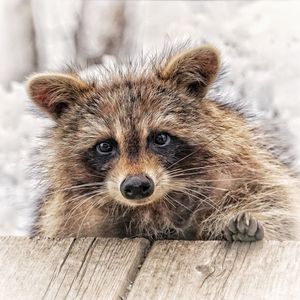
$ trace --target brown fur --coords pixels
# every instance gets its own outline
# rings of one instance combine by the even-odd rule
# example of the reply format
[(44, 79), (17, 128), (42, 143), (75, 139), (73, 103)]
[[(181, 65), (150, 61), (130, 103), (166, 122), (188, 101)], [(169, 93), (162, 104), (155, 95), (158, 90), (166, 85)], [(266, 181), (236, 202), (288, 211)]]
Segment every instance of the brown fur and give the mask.
[[(41, 201), (34, 233), (51, 237), (82, 236), (141, 236), (153, 239), (172, 238), (195, 239), (224, 239), (223, 229), (231, 218), (241, 212), (248, 212), (263, 225), (266, 239), (284, 240), (297, 238), (297, 222), (295, 213), (297, 192), (296, 180), (292, 172), (266, 149), (262, 133), (248, 122), (240, 113), (225, 105), (221, 105), (206, 96), (208, 89), (217, 76), (220, 60), (217, 51), (209, 47), (200, 47), (167, 57), (162, 63), (142, 72), (128, 70), (124, 73), (115, 71), (107, 80), (88, 82), (78, 76), (58, 74), (36, 75), (28, 81), (28, 91), (32, 99), (55, 119), (56, 125), (50, 130), (48, 144), (44, 149), (45, 180), (48, 184), (48, 190)], [(127, 175), (145, 173), (152, 178), (155, 184), (155, 193), (143, 201), (133, 201), (124, 198), (120, 192), (120, 184)], [(118, 145), (118, 156), (101, 166), (94, 160), (93, 147), (98, 141), (114, 138)], [(162, 156), (152, 152), (148, 145), (149, 134), (153, 132), (168, 132), (174, 139), (174, 148)], [(55, 108), (60, 103), (64, 103), (63, 110)]]

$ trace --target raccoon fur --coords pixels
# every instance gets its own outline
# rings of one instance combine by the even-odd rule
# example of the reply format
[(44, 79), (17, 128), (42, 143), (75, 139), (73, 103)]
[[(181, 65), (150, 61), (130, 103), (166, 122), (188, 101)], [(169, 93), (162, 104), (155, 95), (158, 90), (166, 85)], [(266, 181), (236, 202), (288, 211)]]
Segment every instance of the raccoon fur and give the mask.
[(245, 115), (238, 107), (217, 101), (209, 92), (220, 73), (220, 55), (214, 47), (203, 46), (190, 49), (174, 50), (139, 68), (132, 63), (113, 70), (90, 79), (82, 78), (77, 72), (36, 74), (27, 81), (28, 94), (36, 105), (54, 120), (54, 126), (47, 132), (47, 142), (42, 150), (43, 181), (47, 183), (47, 190), (39, 201), (36, 221), (31, 233), (51, 237), (74, 237), (89, 236), (112, 237), (144, 237), (150, 239), (228, 240), (234, 241), (281, 240), (297, 239), (298, 229), (297, 211), (298, 185), (297, 177), (289, 166), (280, 160), (269, 143), (270, 139), (254, 120)]

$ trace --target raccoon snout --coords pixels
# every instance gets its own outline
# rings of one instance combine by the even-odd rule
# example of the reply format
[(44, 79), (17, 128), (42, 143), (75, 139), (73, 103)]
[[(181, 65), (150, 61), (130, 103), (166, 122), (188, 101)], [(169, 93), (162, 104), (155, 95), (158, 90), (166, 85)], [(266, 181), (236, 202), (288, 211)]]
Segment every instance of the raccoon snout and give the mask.
[(126, 198), (132, 200), (137, 200), (142, 199), (148, 197), (153, 194), (154, 190), (154, 184), (153, 180), (149, 177), (143, 174), (139, 174), (141, 175), (131, 175), (127, 176), (123, 182), (121, 183), (120, 188), (122, 195)]

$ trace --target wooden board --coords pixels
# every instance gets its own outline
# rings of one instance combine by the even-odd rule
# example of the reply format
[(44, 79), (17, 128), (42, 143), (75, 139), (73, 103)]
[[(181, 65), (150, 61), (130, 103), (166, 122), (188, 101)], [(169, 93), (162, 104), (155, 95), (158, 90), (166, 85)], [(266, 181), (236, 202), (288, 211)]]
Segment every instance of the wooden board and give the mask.
[(154, 243), (136, 279), (127, 300), (146, 299), (168, 299), (226, 299), (230, 300), (247, 299), (258, 299), (287, 300), (300, 299), (300, 242), (262, 242), (249, 244), (218, 242), (191, 242), (173, 241), (167, 242), (163, 241)]
[(127, 288), (132, 284), (149, 244), (145, 239), (124, 240), (116, 239), (101, 239), (89, 238), (76, 240), (72, 239), (59, 240), (3, 237), (0, 240), (0, 299), (23, 299), (82, 299), (121, 299), (127, 292)]
[(131, 300), (182, 299), (186, 300), (193, 299), (268, 299), (275, 300), (283, 299), (287, 300), (300, 299), (300, 242), (279, 242), (239, 243), (188, 241), (159, 241), (154, 243), (148, 254), (149, 242), (143, 239), (99, 239), (95, 238), (55, 240), (45, 239), (34, 239), (10, 237), (1, 237), (0, 242), (0, 300), (37, 299), (126, 299)]

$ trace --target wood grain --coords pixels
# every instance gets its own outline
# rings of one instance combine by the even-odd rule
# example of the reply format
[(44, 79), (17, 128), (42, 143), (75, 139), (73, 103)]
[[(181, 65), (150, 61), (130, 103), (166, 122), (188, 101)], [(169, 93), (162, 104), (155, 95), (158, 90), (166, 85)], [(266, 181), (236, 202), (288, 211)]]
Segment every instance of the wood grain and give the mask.
[(283, 300), (300, 299), (300, 242), (278, 242), (236, 243), (217, 242), (159, 241), (153, 245), (136, 279), (127, 300), (144, 299), (182, 299), (186, 300), (191, 299), (253, 299), (257, 300), (262, 299)]
[(150, 242), (143, 239), (137, 239), (131, 240), (86, 238), (77, 240), (71, 239), (60, 240), (1, 237), (0, 242), (0, 299), (82, 299), (121, 299), (127, 292), (127, 288), (134, 279)]

